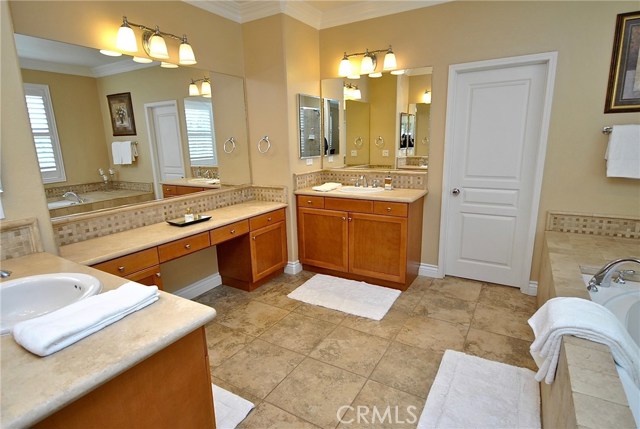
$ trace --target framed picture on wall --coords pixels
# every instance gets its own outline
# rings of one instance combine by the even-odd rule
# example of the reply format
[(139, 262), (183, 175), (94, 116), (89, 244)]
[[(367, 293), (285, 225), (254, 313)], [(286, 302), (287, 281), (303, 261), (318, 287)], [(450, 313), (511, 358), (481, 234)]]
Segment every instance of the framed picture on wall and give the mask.
[(617, 15), (616, 25), (610, 71), (606, 96), (605, 113), (635, 112), (640, 111), (640, 61), (639, 57), (640, 43), (640, 11)]
[(112, 94), (107, 96), (113, 132), (113, 136), (127, 136), (136, 135), (136, 130), (132, 104), (131, 95), (128, 91), (127, 93)]

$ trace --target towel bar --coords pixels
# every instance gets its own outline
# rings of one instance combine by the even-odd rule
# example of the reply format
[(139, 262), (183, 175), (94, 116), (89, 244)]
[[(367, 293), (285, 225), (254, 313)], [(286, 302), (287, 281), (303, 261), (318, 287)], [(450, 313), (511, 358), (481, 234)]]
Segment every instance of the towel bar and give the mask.
[(612, 133), (613, 129), (613, 127), (611, 126), (606, 126), (602, 128), (602, 133), (607, 135)]

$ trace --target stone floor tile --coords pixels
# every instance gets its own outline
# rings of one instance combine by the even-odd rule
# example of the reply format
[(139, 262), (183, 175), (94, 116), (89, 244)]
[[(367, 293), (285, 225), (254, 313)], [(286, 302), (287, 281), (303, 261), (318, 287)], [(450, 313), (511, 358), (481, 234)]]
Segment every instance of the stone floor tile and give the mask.
[[(238, 425), (237, 429), (318, 429), (318, 426), (312, 424), (267, 402), (261, 402), (256, 408), (252, 410), (248, 416)], [(225, 428), (216, 428), (223, 429)]]
[(474, 301), (466, 301), (461, 299), (451, 298), (440, 292), (429, 290), (425, 294), (414, 310), (413, 314), (427, 316), (433, 318), (459, 324), (470, 325), (476, 305)]
[(210, 365), (214, 367), (218, 366), (225, 360), (239, 351), (256, 338), (245, 334), (236, 330), (211, 321), (205, 328)]
[(351, 315), (347, 315), (340, 325), (343, 326), (373, 335), (387, 339), (393, 339), (402, 327), (405, 322), (409, 317), (407, 313), (397, 310), (392, 309), (379, 321), (373, 320), (368, 318)]
[(477, 301), (479, 297), (482, 287), (482, 283), (474, 280), (465, 279), (448, 276), (442, 279), (435, 279), (434, 278), (428, 290), (439, 292), (449, 297), (469, 301)]
[(256, 301), (248, 301), (235, 306), (231, 311), (216, 317), (216, 323), (235, 329), (245, 334), (253, 336), (258, 336), (264, 332), (288, 314), (288, 311), (266, 304)]
[(267, 284), (262, 286), (252, 293), (252, 299), (270, 305), (290, 311), (301, 305), (301, 301), (294, 300), (286, 296), (298, 287), (296, 286), (284, 281), (280, 281), (278, 282), (270, 282)]
[(533, 341), (534, 337), (533, 332), (527, 321), (532, 315), (521, 310), (516, 310), (506, 307), (478, 303), (476, 307), (471, 325), (473, 328), (521, 339), (524, 340)]
[(471, 328), (464, 346), (464, 352), (469, 354), (504, 363), (537, 371), (537, 366), (530, 355), (529, 350), (531, 342), (515, 338)]
[(347, 316), (347, 313), (331, 309), (302, 302), (297, 308), (293, 311), (299, 314), (318, 319), (335, 324), (341, 323), (343, 319)]
[(533, 315), (537, 309), (536, 298), (535, 296), (530, 296), (522, 293), (519, 288), (499, 285), (489, 283), (482, 286), (478, 302), (482, 304), (489, 304), (491, 305), (505, 307), (515, 311), (522, 311)]
[(436, 351), (443, 351), (447, 349), (462, 351), (464, 346), (464, 342), (468, 329), (467, 325), (456, 324), (420, 315), (409, 318), (396, 337), (395, 340), (404, 344), (410, 345), (424, 349)]
[(290, 313), (270, 328), (260, 336), (260, 339), (297, 352), (302, 354), (307, 355), (325, 338), (337, 327), (334, 324), (295, 313)]

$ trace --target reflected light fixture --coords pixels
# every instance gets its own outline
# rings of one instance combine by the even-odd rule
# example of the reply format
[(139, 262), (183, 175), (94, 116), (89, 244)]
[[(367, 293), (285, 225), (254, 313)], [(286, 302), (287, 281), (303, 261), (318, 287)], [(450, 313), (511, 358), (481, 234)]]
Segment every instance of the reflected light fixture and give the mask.
[(400, 70), (394, 70), (390, 72), (393, 75), (401, 75), (405, 74), (406, 70), (402, 69)]
[(166, 62), (162, 61), (164, 62), (161, 62), (161, 67), (164, 68), (176, 68), (180, 67), (176, 64)]
[(427, 90), (426, 90), (423, 95), (422, 99), (424, 104), (431, 104), (431, 92)]
[[(391, 45), (386, 49), (374, 50), (370, 51), (367, 49), (363, 52), (349, 54), (345, 52), (340, 62), (338, 72), (339, 76), (342, 77), (354, 78), (355, 74), (364, 75), (369, 75), (372, 77), (379, 77), (380, 71), (376, 72), (377, 64), (377, 53), (385, 53), (382, 71), (395, 71), (397, 64), (396, 58), (391, 46)], [(354, 67), (350, 57), (354, 57), (357, 56), (363, 56), (362, 61), (361, 59), (359, 73), (354, 71)], [(375, 76), (371, 76), (371, 74), (375, 74)], [(393, 73), (396, 74), (403, 74), (401, 73)]]
[(158, 26), (151, 28), (144, 25), (127, 21), (127, 16), (123, 16), (123, 22), (118, 31), (116, 45), (119, 50), (126, 52), (137, 52), (137, 42), (133, 28), (137, 28), (142, 31), (142, 46), (144, 51), (151, 57), (159, 59), (170, 59), (165, 38), (173, 39), (180, 42), (179, 51), (179, 59), (178, 63), (182, 65), (192, 65), (197, 63), (193, 49), (187, 40), (186, 34), (180, 37), (173, 34), (161, 31)]
[(377, 78), (382, 77), (382, 72), (373, 72), (375, 73), (370, 73), (368, 76), (372, 78)]
[(99, 52), (104, 55), (114, 57), (118, 57), (122, 55), (122, 53), (116, 51), (112, 51), (103, 49), (102, 48)]
[(145, 64), (153, 62), (153, 60), (149, 58), (144, 57), (140, 57), (134, 56), (133, 59), (133, 61), (138, 63)]
[(343, 85), (343, 91), (344, 99), (347, 100), (360, 100), (362, 97), (360, 89), (355, 85), (348, 83), (345, 82)]
[[(210, 80), (208, 77), (204, 77), (200, 79), (192, 79), (189, 85), (188, 91), (190, 96), (202, 96), (207, 98), (211, 98), (212, 94), (212, 90)], [(197, 82), (202, 82), (200, 89), (198, 89)]]

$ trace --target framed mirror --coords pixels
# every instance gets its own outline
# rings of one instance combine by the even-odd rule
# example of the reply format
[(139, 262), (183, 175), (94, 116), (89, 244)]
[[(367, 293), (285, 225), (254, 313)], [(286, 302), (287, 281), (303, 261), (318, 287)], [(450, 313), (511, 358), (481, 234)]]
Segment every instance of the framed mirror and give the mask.
[[(154, 179), (153, 162), (158, 150), (152, 146), (153, 119), (148, 116), (148, 106), (161, 103), (174, 103), (177, 113), (178, 147), (171, 150), (172, 154), (181, 154), (184, 162), (177, 177), (191, 178), (206, 169), (220, 177), (223, 186), (249, 184), (251, 180), (243, 78), (189, 67), (169, 69), (159, 67), (159, 63), (137, 64), (124, 55), (113, 60), (94, 49), (17, 34), (15, 38), (24, 83), (43, 85), (48, 88), (58, 134), (61, 158), (65, 174), (60, 179), (44, 185), (52, 217), (139, 203), (160, 197), (153, 189), (158, 187), (158, 180)], [(113, 136), (107, 95), (129, 93), (136, 122), (136, 135)], [(210, 123), (205, 129), (189, 130), (186, 112), (198, 102), (199, 112), (208, 112)], [(114, 164), (113, 144), (130, 142), (136, 155), (132, 163)], [(211, 98), (189, 96), (190, 81), (208, 78), (212, 86)], [(203, 139), (203, 133), (207, 135), (206, 149), (193, 139)], [(81, 204), (71, 193), (86, 201)], [(224, 142), (232, 138), (233, 145)]]
[(320, 157), (325, 150), (326, 143), (323, 140), (323, 136), (321, 130), (321, 106), (320, 97), (302, 94), (298, 94), (299, 155), (301, 159)]
[(331, 161), (340, 154), (340, 109), (338, 100), (323, 98), (323, 129), (325, 142), (324, 155)]

